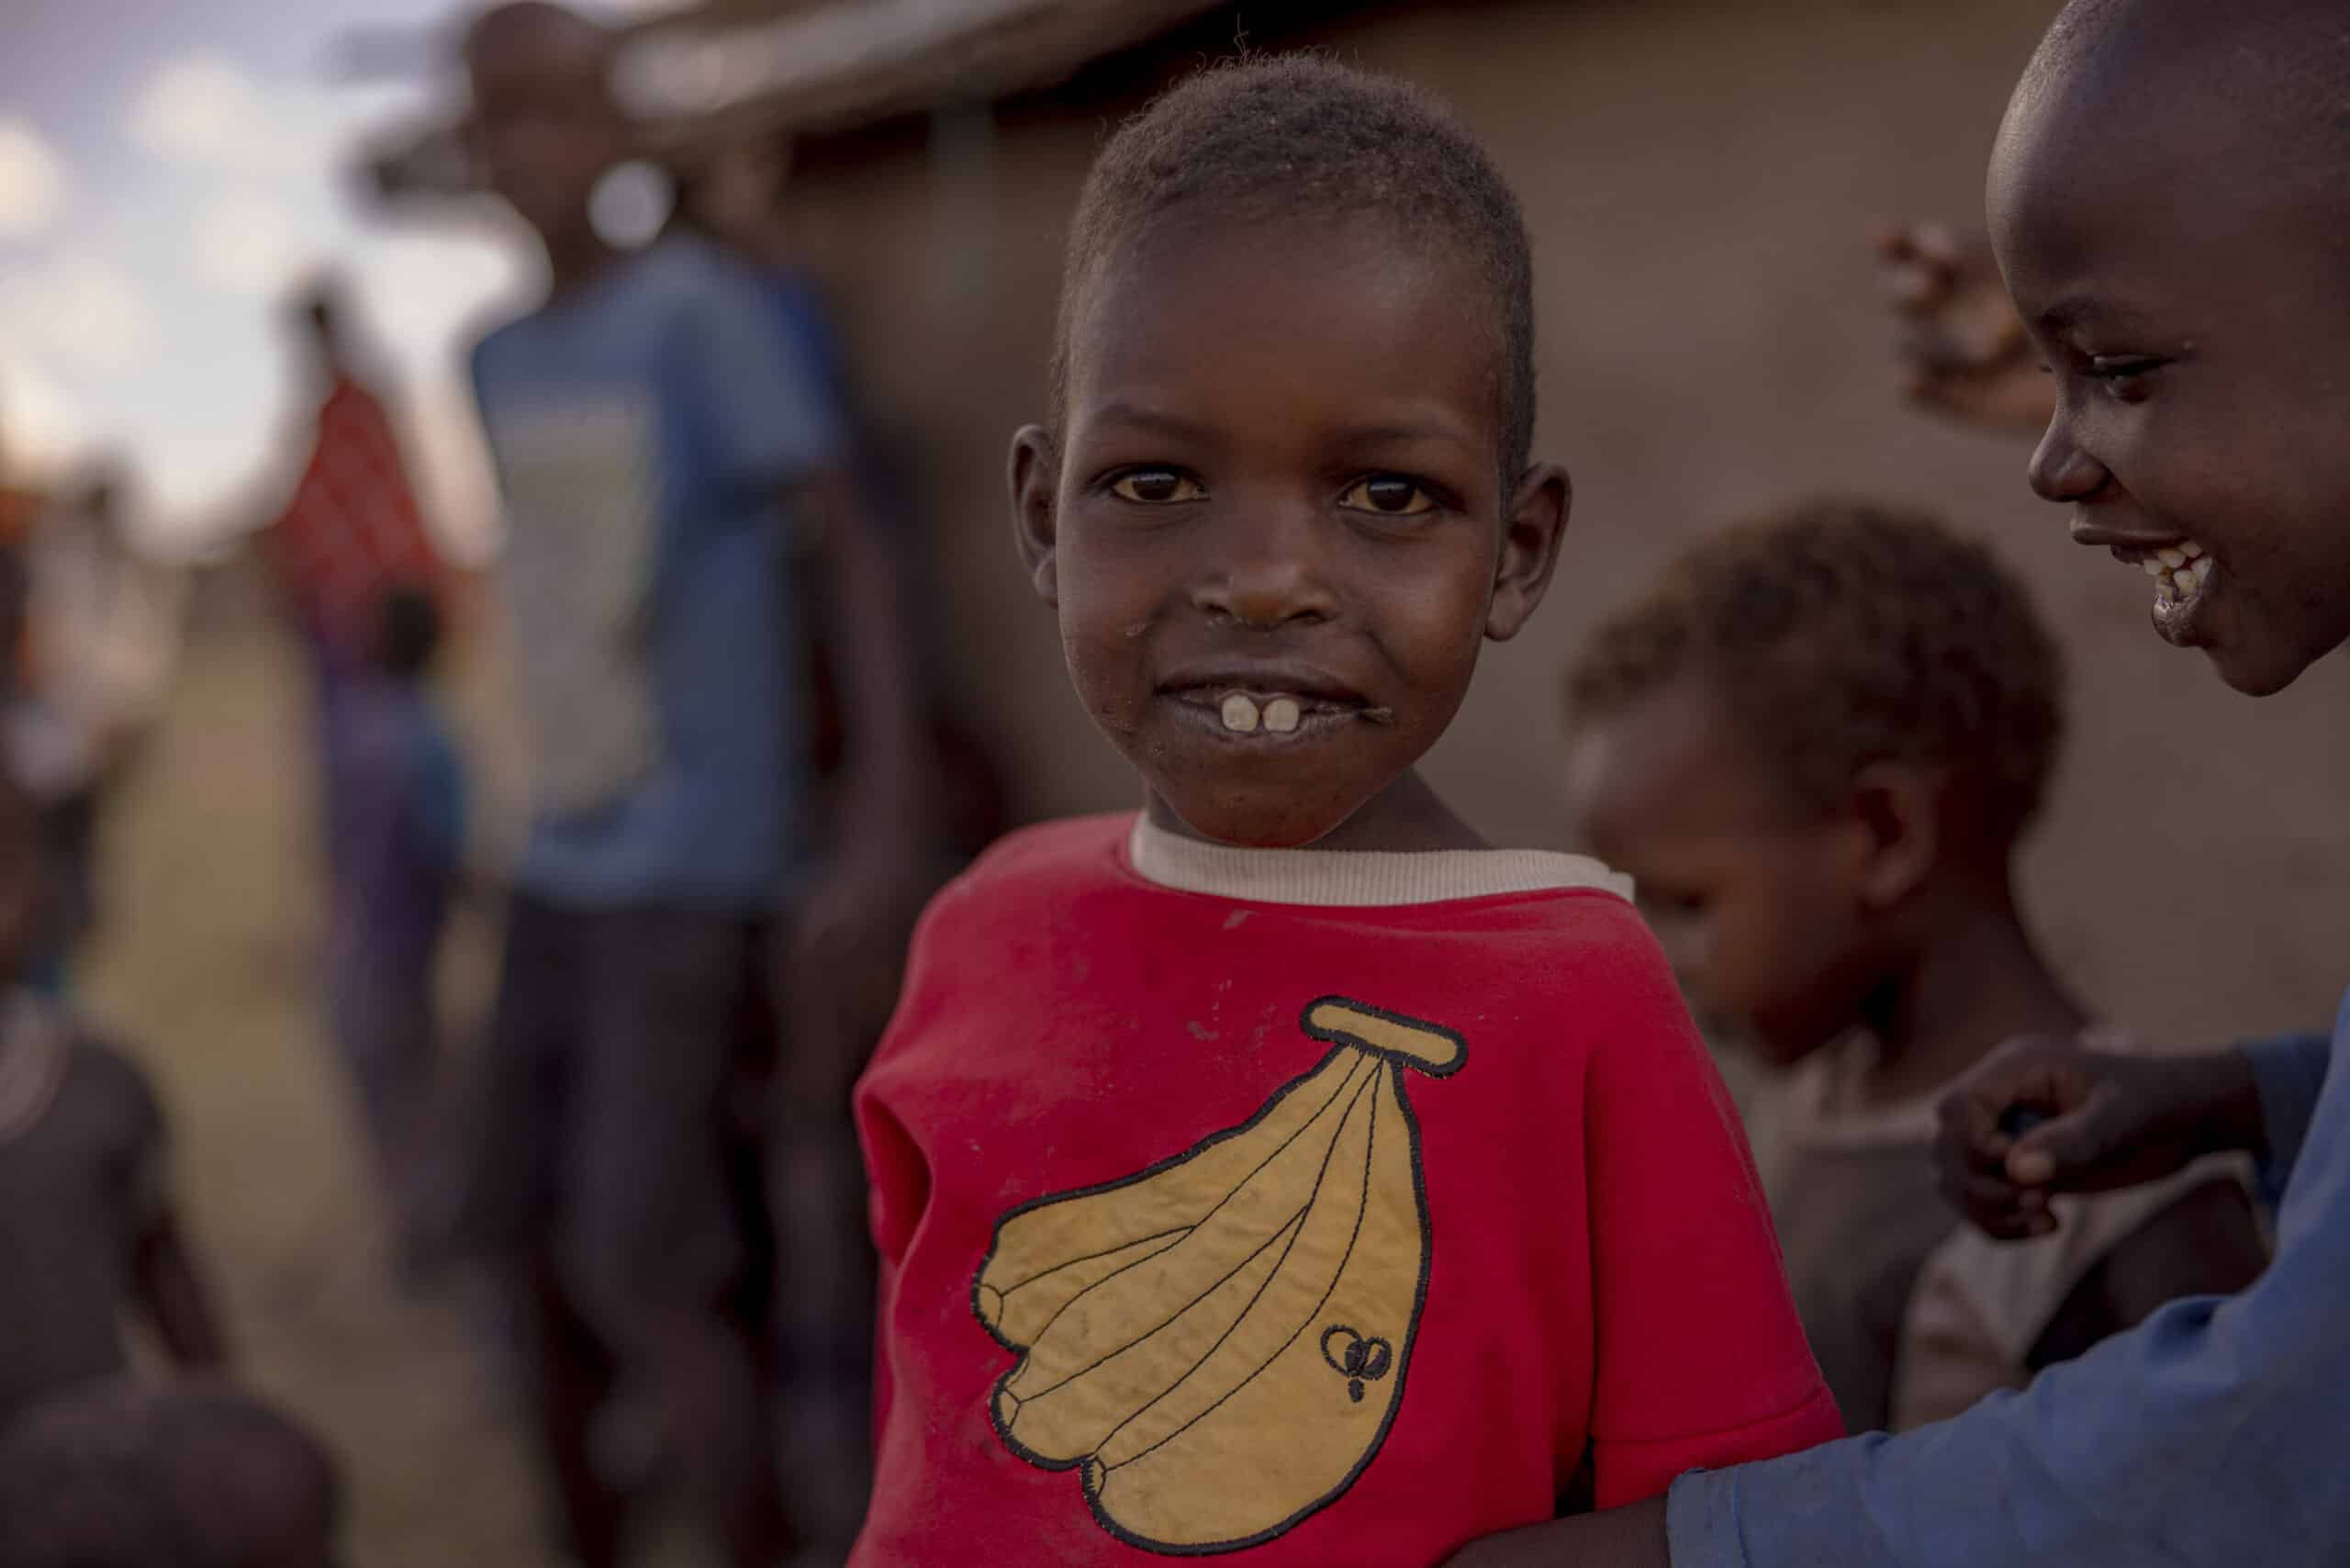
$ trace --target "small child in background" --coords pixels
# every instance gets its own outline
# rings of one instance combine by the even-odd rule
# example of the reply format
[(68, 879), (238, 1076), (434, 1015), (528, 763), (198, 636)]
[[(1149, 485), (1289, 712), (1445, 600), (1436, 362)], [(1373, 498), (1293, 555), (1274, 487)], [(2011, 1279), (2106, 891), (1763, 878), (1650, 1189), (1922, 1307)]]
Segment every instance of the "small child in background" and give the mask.
[(46, 1403), (0, 1433), (0, 1562), (6, 1568), (331, 1568), (341, 1509), (340, 1482), (331, 1456), (299, 1425), (253, 1396), (207, 1378), (160, 1387), (126, 1378), (108, 1381)]
[(1604, 1505), (1660, 1493), (1680, 1470), (1797, 1450), (1840, 1430), (1788, 1300), (1769, 1222), (1733, 1114), (1620, 879), (1583, 857), (1492, 847), (1446, 806), (1417, 769), (1464, 700), (1483, 643), (1514, 637), (1549, 587), (1566, 517), (1564, 472), (1533, 460), (1532, 259), (1517, 202), (1483, 150), (1425, 94), (1307, 55), (1208, 70), (1166, 95), (1111, 140), (1087, 179), (1070, 234), (1048, 422), (1016, 433), (1010, 467), (1023, 564), (1057, 624), (1080, 703), (1139, 775), (1145, 809), (1014, 833), (933, 902), (916, 938), (904, 997), (858, 1092), (882, 1276), (875, 1497), (854, 1563), (1112, 1563), (1233, 1551), (1255, 1565), (1424, 1568), (1479, 1535), (1551, 1518), (1580, 1482)]
[(428, 1157), (435, 1072), (434, 975), (451, 898), (459, 878), (465, 835), (465, 788), (458, 754), (431, 686), (442, 625), (435, 599), (421, 590), (396, 588), (380, 601), (372, 667), (351, 688), (346, 711), (347, 858), (333, 913), (329, 991), (332, 1031), (346, 1061), (393, 1215), (396, 1241), (403, 1269), (419, 1264), (432, 1199)]
[(1715, 536), (1684, 554), (1651, 590), (1595, 632), (1571, 673), (1570, 790), (1593, 848), (1634, 876), (1643, 904), (1692, 990), (1739, 1022), (1785, 1076), (1758, 1101), (1750, 1127), (1807, 1331), (1851, 1428), (1900, 1428), (1955, 1414), (1995, 1388), (2014, 1387), (2179, 1295), (2239, 1290), (2262, 1269), (2264, 1249), (2239, 1173), (2209, 1161), (2129, 1193), (2065, 1200), (2061, 1231), (2017, 1247), (1991, 1243), (1943, 1204), (1930, 1159), (1941, 1091), (2007, 1039), (2080, 1033), (2084, 1014), (2037, 951), (2016, 902), (2012, 861), (2044, 792), (2061, 730), (2059, 656), (2022, 590), (1986, 549), (1925, 517), (1863, 502), (1821, 501)]
[(93, 1039), (79, 1025), (24, 985), (20, 968), (44, 895), (43, 847), (38, 813), (21, 789), (0, 780), (0, 1422), (50, 1395), (125, 1370), (124, 1316), (134, 1308), (149, 1321), (173, 1360), (185, 1368), (215, 1366), (224, 1359), (220, 1332), (176, 1221), (165, 1178), (165, 1124), (144, 1076), (126, 1056)]

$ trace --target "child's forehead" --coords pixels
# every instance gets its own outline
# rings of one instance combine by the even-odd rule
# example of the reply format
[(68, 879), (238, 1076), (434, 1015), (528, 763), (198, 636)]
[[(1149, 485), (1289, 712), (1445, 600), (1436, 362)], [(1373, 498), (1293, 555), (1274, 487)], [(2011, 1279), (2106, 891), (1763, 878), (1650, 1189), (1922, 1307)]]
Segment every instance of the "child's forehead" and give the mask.
[(1305, 384), (1334, 401), (1353, 394), (1369, 400), (1405, 391), (1416, 401), (1470, 401), (1481, 428), (1492, 422), (1492, 389), (1503, 350), (1498, 309), (1478, 311), (1475, 301), (1492, 290), (1467, 258), (1439, 245), (1414, 242), (1379, 225), (1252, 223), (1196, 226), (1136, 240), (1104, 261), (1083, 287), (1069, 342), (1070, 387), (1081, 396), (1112, 397), (1132, 381), (1276, 381)]

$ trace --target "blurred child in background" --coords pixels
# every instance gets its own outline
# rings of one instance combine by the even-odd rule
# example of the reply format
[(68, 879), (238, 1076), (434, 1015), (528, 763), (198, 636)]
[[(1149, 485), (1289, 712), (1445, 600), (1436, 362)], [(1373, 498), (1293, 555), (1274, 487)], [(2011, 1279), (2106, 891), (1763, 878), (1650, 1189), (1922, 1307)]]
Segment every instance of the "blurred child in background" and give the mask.
[(185, 1367), (214, 1367), (225, 1359), (220, 1330), (179, 1226), (168, 1187), (164, 1120), (144, 1076), (127, 1056), (105, 1045), (22, 983), (21, 964), (46, 891), (39, 823), (28, 798), (12, 783), (0, 782), (0, 1422), (52, 1394), (123, 1371), (128, 1363), (125, 1316), (135, 1311), (147, 1320), (173, 1361)]
[(1634, 875), (1643, 904), (1693, 991), (1737, 1020), (1785, 1075), (1757, 1103), (1749, 1126), (1809, 1338), (1852, 1429), (1898, 1429), (1958, 1413), (1991, 1389), (2015, 1386), (2179, 1295), (2241, 1289), (2265, 1260), (2243, 1174), (2208, 1162), (2129, 1193), (2067, 1201), (2061, 1232), (2004, 1249), (1962, 1223), (1934, 1188), (1934, 1102), (1953, 1080), (2013, 1036), (2080, 1033), (2086, 1015), (2037, 951), (2016, 900), (2012, 862), (2046, 788), (2062, 727), (2058, 655), (2021, 588), (1986, 549), (1925, 517), (1868, 503), (1823, 501), (1729, 531), (1687, 551), (1647, 594), (1595, 631), (1572, 670), (1571, 790), (1593, 847)]
[(458, 754), (431, 685), (442, 624), (434, 598), (419, 590), (397, 588), (381, 601), (372, 668), (353, 682), (346, 700), (347, 844), (345, 874), (334, 890), (328, 997), (332, 1031), (345, 1058), (391, 1208), (396, 1245), (404, 1269), (420, 1265), (431, 1200), (428, 1156), (437, 1058), (434, 995), (435, 965), (464, 847), (466, 793)]
[(106, 1381), (48, 1402), (0, 1432), (0, 1563), (8, 1568), (332, 1568), (341, 1512), (341, 1484), (333, 1461), (312, 1435), (268, 1404), (218, 1382), (201, 1378), (159, 1388), (128, 1378)]

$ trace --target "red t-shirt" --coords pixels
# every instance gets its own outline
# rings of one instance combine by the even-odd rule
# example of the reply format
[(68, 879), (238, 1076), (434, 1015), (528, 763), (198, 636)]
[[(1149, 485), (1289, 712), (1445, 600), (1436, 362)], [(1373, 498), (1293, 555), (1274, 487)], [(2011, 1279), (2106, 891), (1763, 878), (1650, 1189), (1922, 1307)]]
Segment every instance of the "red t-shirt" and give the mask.
[[(1153, 1556), (1240, 1551), (1252, 1563), (1427, 1567), (1477, 1536), (1547, 1518), (1589, 1450), (1601, 1506), (1657, 1495), (1683, 1470), (1774, 1457), (1841, 1434), (1791, 1305), (1771, 1225), (1738, 1124), (1652, 939), (1628, 904), (1589, 875), (1525, 890), (1374, 905), (1256, 902), (1160, 885), (1136, 872), (1125, 816), (1055, 823), (1009, 838), (934, 902), (916, 939), (905, 998), (857, 1095), (883, 1277), (877, 1480), (855, 1564), (1144, 1563)], [(1289, 866), (1426, 860), (1304, 853)], [(1590, 868), (1569, 857), (1464, 858)]]

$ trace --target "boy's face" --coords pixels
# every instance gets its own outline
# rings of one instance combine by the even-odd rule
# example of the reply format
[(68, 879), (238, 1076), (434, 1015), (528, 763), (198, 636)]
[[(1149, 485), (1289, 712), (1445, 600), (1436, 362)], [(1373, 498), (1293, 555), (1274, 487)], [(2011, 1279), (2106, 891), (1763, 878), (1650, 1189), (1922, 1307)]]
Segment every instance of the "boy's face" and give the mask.
[(1405, 808), (1413, 766), (1443, 733), (1465, 694), (1483, 639), (1515, 635), (1546, 588), (1565, 514), (1564, 474), (1539, 466), (1508, 494), (1497, 476), (1499, 339), (1488, 283), (1470, 264), (1404, 244), (1375, 226), (1205, 227), (1151, 236), (1096, 277), (1071, 327), (1062, 440), (1031, 428), (1014, 440), (1012, 477), (1021, 543), (1041, 597), (1057, 607), (1068, 667), (1085, 710), (1146, 779), (1154, 821), (1221, 842), (1255, 846), (1308, 846), (1353, 820), (1349, 842)]
[(1874, 969), (1864, 935), (1864, 905), (1855, 888), (1857, 839), (1836, 815), (1804, 812), (1788, 800), (1785, 785), (1752, 753), (1705, 680), (1686, 677), (1578, 730), (1567, 756), (1568, 803), (1594, 853), (1635, 879), (1639, 902), (1700, 1014), (1724, 1014), (1778, 1065), (1789, 1065), (1830, 1041), (1858, 1020)]
[(599, 179), (625, 156), (623, 124), (611, 102), (606, 79), (607, 49), (589, 27), (532, 18), (506, 28), (478, 40), (469, 58), (473, 147), (491, 189), (543, 237), (570, 237), (586, 231), (590, 196)]
[(2075, 540), (2109, 548), (2135, 571), (2150, 562), (2166, 573), (2148, 585), (2157, 633), (2177, 645), (2202, 648), (2230, 685), (2255, 695), (2275, 692), (2350, 634), (2350, 289), (2344, 284), (2340, 199), (2293, 199), (2276, 148), (2253, 145), (2183, 82), (2172, 114), (2121, 114), (2098, 84), (2065, 80), (2018, 95), (1991, 164), (1988, 204), (1994, 245), (2017, 305), (2057, 381), (2060, 407), (2031, 464), (2031, 484), (2047, 499), (2072, 504)]

